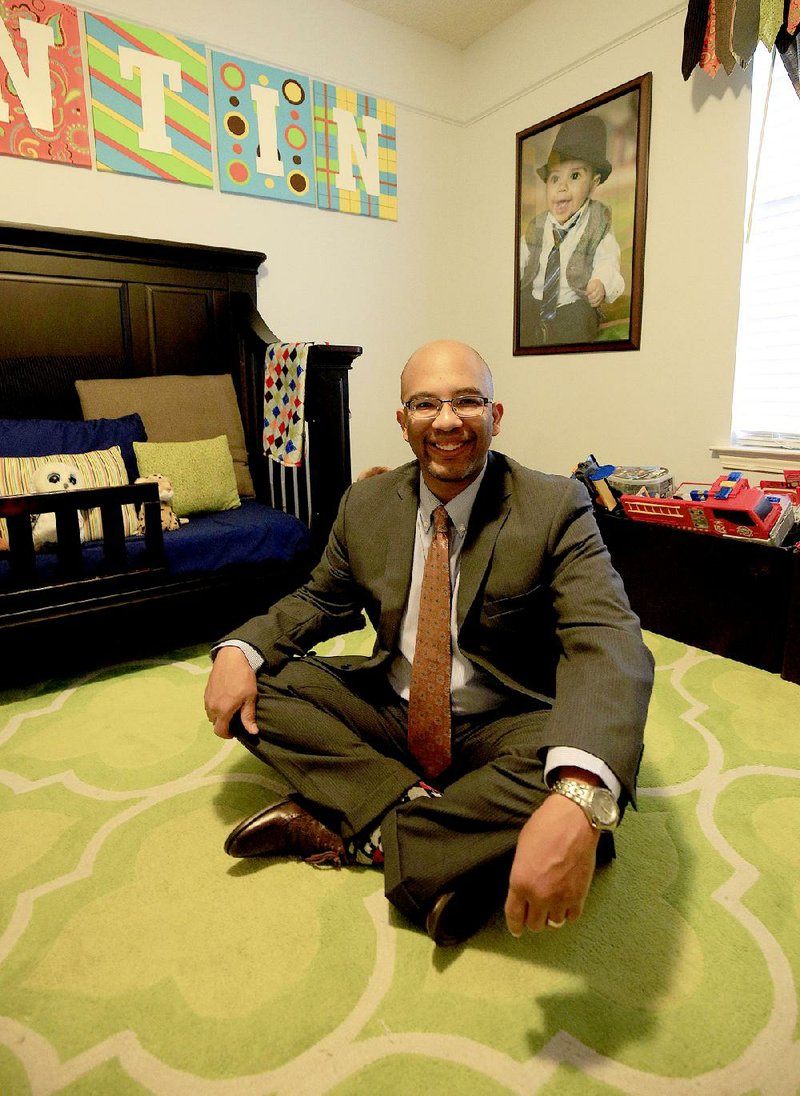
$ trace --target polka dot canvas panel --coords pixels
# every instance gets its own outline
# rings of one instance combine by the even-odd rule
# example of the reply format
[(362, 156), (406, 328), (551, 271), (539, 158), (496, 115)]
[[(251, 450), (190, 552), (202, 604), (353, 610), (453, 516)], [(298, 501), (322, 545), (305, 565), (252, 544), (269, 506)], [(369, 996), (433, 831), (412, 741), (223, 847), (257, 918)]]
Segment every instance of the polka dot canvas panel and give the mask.
[(211, 51), (217, 142), (218, 174), (221, 191), (314, 205), (312, 119), (309, 81), (306, 76), (272, 67), (259, 62)]

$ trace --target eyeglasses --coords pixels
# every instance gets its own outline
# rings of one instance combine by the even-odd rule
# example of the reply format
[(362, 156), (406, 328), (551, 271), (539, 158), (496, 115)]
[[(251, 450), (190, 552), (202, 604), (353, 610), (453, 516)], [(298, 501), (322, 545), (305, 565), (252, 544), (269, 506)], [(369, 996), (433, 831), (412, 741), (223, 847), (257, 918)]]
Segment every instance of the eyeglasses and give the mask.
[(440, 414), (445, 404), (449, 404), (457, 416), (462, 419), (475, 417), (483, 413), (484, 408), (493, 403), (493, 399), (475, 394), (467, 394), (448, 399), (441, 399), (430, 396), (424, 396), (412, 397), (409, 401), (404, 401), (403, 405), (410, 415), (421, 420), (433, 420)]

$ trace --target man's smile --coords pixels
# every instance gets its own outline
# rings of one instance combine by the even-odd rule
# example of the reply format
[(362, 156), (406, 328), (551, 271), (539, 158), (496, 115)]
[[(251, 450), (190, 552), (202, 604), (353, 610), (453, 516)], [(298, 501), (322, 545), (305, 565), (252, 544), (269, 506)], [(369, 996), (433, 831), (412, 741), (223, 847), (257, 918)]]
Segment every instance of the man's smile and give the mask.
[(434, 440), (429, 440), (427, 444), (429, 448), (434, 450), (439, 453), (448, 454), (457, 453), (470, 444), (471, 439), (463, 439), (456, 441), (444, 441), (438, 442)]

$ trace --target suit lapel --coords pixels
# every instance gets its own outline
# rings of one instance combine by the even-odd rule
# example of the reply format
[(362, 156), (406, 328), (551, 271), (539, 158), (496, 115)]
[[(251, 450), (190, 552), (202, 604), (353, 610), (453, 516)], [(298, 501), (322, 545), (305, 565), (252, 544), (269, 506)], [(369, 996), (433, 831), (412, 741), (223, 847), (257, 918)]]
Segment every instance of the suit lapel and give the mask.
[(387, 651), (396, 650), (401, 619), (408, 599), (411, 577), (416, 530), (416, 519), (419, 503), (417, 484), (419, 473), (418, 465), (414, 463), (403, 480), (397, 484), (398, 508), (390, 510), (391, 527), (383, 530), (387, 551), (384, 578), (385, 585), (381, 605), (381, 614), (378, 631), (378, 641), (381, 649)]
[(459, 588), (457, 608), (457, 622), (459, 631), (480, 589), (489, 567), (497, 538), (510, 510), (510, 487), (505, 474), (505, 463), (490, 451), (486, 471), (471, 514), (465, 542), (461, 557)]

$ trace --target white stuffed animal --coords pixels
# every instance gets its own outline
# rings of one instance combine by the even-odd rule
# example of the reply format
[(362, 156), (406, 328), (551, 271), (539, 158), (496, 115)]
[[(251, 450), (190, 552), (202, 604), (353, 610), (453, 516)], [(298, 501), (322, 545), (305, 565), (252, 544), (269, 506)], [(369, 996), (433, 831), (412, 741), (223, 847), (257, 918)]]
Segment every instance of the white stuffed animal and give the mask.
[[(35, 494), (41, 494), (84, 489), (86, 485), (80, 470), (74, 465), (65, 462), (53, 461), (39, 466), (34, 470), (29, 483), (29, 492)], [(34, 547), (38, 552), (48, 545), (57, 544), (56, 518), (54, 513), (41, 513), (32, 517)], [(84, 512), (79, 512), (80, 538), (82, 542), (86, 539), (86, 520)]]
[[(138, 477), (135, 481), (136, 484), (155, 482), (158, 486), (160, 504), (161, 526), (164, 531), (177, 530), (181, 524), (188, 523), (189, 518), (178, 518), (171, 507), (174, 496), (174, 491), (171, 481), (162, 474), (152, 474), (147, 476)], [(143, 535), (145, 525), (144, 506), (140, 505), (138, 509), (138, 533)]]

